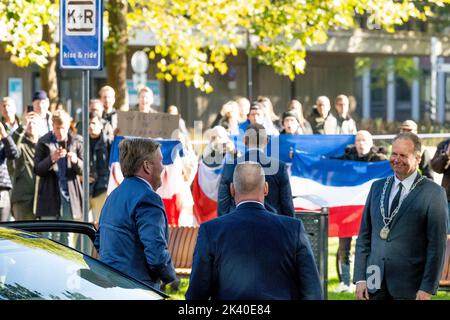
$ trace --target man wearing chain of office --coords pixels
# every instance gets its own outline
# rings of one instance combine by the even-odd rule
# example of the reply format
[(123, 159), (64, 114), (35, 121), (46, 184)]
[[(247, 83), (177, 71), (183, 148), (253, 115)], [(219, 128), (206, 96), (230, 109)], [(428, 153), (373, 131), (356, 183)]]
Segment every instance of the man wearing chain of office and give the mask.
[(405, 299), (428, 300), (436, 293), (443, 266), (447, 237), (448, 209), (445, 191), (442, 187), (418, 173), (417, 168), (421, 158), (421, 141), (415, 134), (408, 132), (397, 135), (393, 140), (390, 163), (395, 175), (374, 182), (367, 198), (356, 245), (356, 253), (354, 271), (354, 282), (356, 286), (356, 298), (360, 300), (388, 300)]

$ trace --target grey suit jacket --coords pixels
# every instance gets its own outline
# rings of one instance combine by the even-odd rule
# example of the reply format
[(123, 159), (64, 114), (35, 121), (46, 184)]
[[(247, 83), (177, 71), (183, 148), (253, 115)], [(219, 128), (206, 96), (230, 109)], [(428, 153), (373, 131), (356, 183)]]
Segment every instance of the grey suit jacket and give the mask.
[[(354, 272), (354, 282), (366, 280), (369, 293), (373, 293), (377, 291), (376, 283), (380, 284), (384, 276), (389, 293), (395, 298), (401, 298), (414, 299), (417, 291), (422, 290), (432, 294), (436, 293), (443, 266), (447, 235), (448, 212), (447, 199), (444, 189), (429, 179), (423, 179), (409, 195), (404, 200), (397, 214), (391, 222), (388, 238), (384, 241), (380, 237), (380, 230), (384, 225), (380, 210), (380, 199), (386, 178), (373, 183), (367, 199), (356, 244), (356, 252)], [(389, 195), (394, 179), (392, 179), (386, 191), (384, 208), (388, 208)]]

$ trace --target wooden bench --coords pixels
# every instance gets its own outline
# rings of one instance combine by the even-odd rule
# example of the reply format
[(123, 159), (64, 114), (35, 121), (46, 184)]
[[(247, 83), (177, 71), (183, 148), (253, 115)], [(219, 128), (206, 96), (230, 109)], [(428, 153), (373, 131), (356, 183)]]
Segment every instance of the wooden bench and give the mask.
[(450, 238), (447, 238), (447, 242), (445, 256), (444, 265), (441, 277), (439, 284), (439, 290), (450, 291)]
[(190, 276), (191, 271), (192, 267), (193, 256), (197, 238), (199, 227), (172, 226), (172, 224), (169, 228), (169, 242), (168, 246), (175, 269), (178, 276)]

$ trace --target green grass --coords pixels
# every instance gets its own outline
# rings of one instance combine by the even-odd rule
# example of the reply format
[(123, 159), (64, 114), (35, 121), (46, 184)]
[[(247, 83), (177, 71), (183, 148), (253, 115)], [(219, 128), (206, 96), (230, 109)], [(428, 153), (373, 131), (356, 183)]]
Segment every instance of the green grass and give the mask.
[[(336, 254), (338, 246), (338, 238), (329, 238), (328, 253), (328, 300), (354, 300), (356, 296), (352, 293), (335, 293), (334, 291), (337, 286), (339, 282), (336, 269)], [(179, 286), (178, 290), (174, 290), (168, 286), (164, 292), (170, 295), (170, 299), (175, 300), (184, 300), (186, 291), (189, 285), (189, 278), (182, 278)], [(450, 292), (445, 292), (439, 291), (437, 295), (433, 296), (433, 300), (450, 300)], [(354, 253), (355, 238), (352, 242), (352, 256)]]

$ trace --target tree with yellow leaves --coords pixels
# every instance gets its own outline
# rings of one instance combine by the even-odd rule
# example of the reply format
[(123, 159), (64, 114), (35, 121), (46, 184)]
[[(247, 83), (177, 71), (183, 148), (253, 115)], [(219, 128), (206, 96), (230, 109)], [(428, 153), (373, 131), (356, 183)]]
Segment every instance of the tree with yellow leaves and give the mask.
[[(423, 20), (432, 15), (435, 9), (450, 4), (449, 0), (409, 1), (384, 0), (220, 0), (108, 0), (106, 7), (108, 12), (110, 33), (106, 44), (108, 73), (108, 81), (112, 81), (118, 97), (125, 97), (127, 39), (136, 29), (151, 30), (159, 44), (149, 50), (149, 58), (157, 61), (158, 71), (157, 78), (167, 81), (176, 80), (210, 93), (213, 89), (206, 77), (216, 71), (224, 75), (227, 71), (227, 57), (237, 55), (238, 47), (245, 47), (248, 55), (257, 58), (259, 62), (272, 66), (276, 73), (294, 79), (296, 75), (304, 72), (306, 51), (308, 46), (326, 42), (329, 30), (349, 29), (357, 26), (357, 16), (365, 15), (369, 23), (390, 32), (394, 32), (394, 27), (413, 19)], [(6, 51), (11, 52), (11, 61), (24, 67), (32, 62), (44, 67), (52, 53), (51, 44), (39, 36), (41, 25), (56, 24), (58, 14), (57, 5), (45, 0), (0, 0), (0, 40), (6, 43)]]

